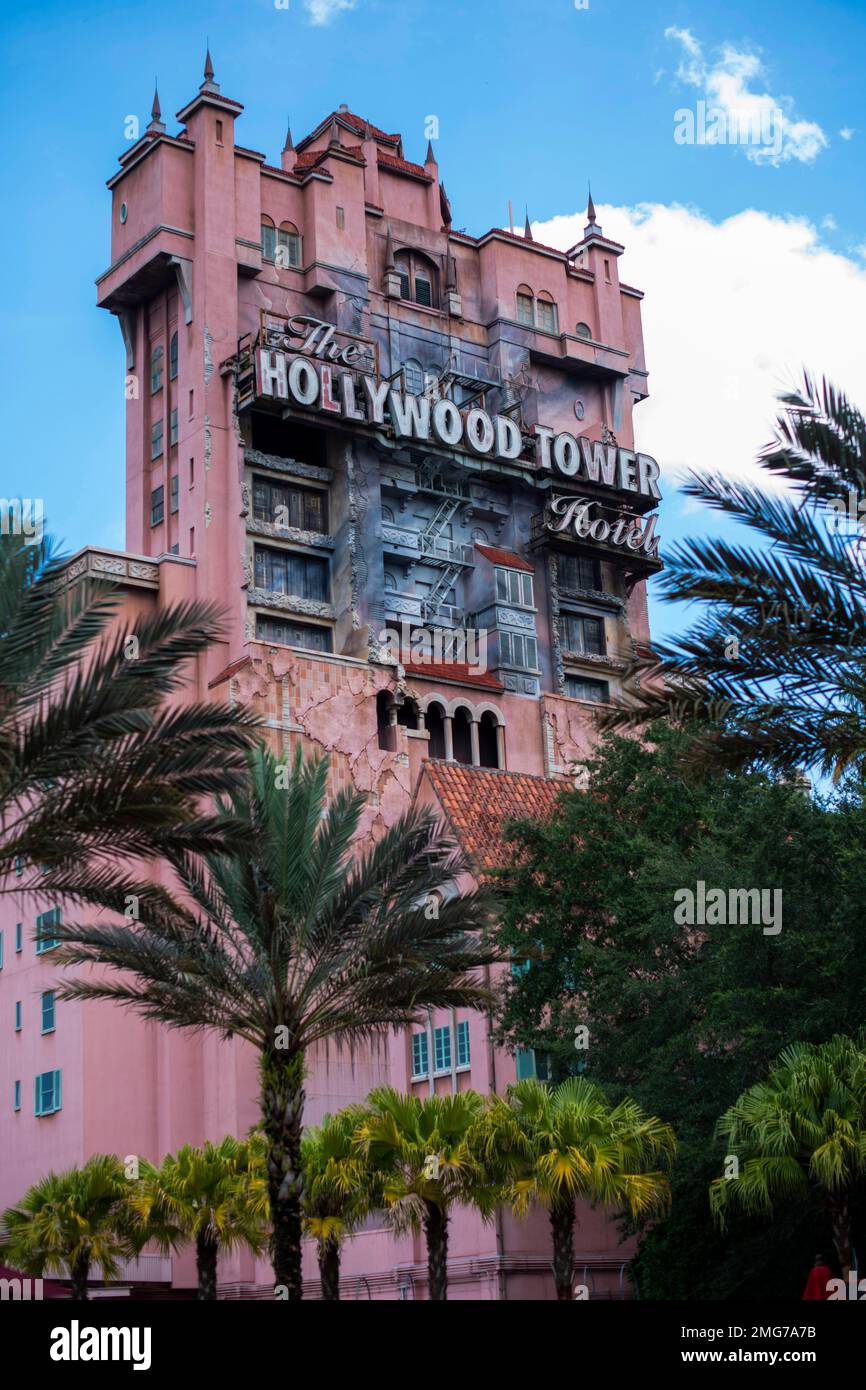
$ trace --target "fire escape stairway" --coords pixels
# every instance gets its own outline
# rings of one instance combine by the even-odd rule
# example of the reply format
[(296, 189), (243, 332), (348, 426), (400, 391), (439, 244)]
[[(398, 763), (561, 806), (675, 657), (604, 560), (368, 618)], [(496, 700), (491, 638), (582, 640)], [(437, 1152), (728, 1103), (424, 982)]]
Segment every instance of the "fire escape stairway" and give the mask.
[(468, 547), (454, 543), (443, 534), (464, 499), (449, 496), (442, 499), (435, 513), (419, 536), (419, 550), (424, 562), (442, 567), (441, 572), (422, 605), (424, 620), (436, 619), (440, 614), (447, 596), (460, 573), (470, 562), (467, 555)]

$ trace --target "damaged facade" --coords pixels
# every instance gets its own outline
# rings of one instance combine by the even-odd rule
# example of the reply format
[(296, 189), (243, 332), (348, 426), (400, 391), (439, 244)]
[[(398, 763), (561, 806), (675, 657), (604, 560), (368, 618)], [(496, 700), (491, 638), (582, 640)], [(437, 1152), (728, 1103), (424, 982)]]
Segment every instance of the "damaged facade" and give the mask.
[[(118, 317), (126, 352), (127, 552), (87, 549), (72, 561), (71, 576), (113, 575), (132, 609), (194, 597), (219, 601), (228, 612), (225, 639), (201, 665), (198, 693), (251, 704), (264, 714), (275, 748), (328, 754), (333, 788), (351, 783), (368, 795), (362, 833), (375, 836), (414, 801), (437, 807), (481, 873), (503, 859), (502, 816), (549, 813), (558, 784), (587, 756), (597, 707), (617, 694), (627, 661), (648, 637), (645, 578), (660, 565), (646, 517), (658, 505), (657, 464), (634, 448), (633, 408), (647, 393), (638, 291), (619, 281), (620, 246), (604, 236), (590, 201), (583, 239), (566, 253), (500, 228), (476, 237), (456, 230), (432, 147), (421, 164), (407, 158), (401, 140), (340, 106), (296, 145), (288, 133), (278, 166), (235, 142), (242, 105), (222, 95), (209, 64), (199, 92), (178, 114), (179, 134), (168, 134), (159, 109), (112, 179), (112, 264), (98, 281), (98, 303)], [(32, 1175), (103, 1150), (159, 1157), (179, 1144), (246, 1131), (256, 1118), (257, 1069), (244, 1047), (170, 1034), (100, 1006), (63, 1005), (52, 1040), (36, 1039), (13, 1064), (29, 1095), (40, 1068), (62, 1069), (63, 1106), (51, 1116), (3, 1115), (1, 1135), (9, 1163), (0, 1202), (15, 1200)], [(422, 1092), (472, 1086), (483, 1091), (544, 1069), (544, 1059), (494, 1050), (484, 1016), (431, 1014), (424, 1027), (352, 1056), (310, 1058), (310, 1121), (385, 1083)], [(546, 1221), (483, 1223), (470, 1213), (452, 1229), (452, 1298), (548, 1297), (552, 1288)], [(344, 1297), (424, 1297), (421, 1244), (370, 1228), (346, 1246)], [(625, 1254), (602, 1216), (587, 1211), (578, 1228), (578, 1267), (597, 1294), (617, 1296)], [(251, 1296), (272, 1297), (267, 1265), (241, 1253), (220, 1260), (223, 1284)], [(180, 1286), (192, 1279), (185, 1255), (158, 1272)], [(20, 962), (35, 989), (44, 960)]]

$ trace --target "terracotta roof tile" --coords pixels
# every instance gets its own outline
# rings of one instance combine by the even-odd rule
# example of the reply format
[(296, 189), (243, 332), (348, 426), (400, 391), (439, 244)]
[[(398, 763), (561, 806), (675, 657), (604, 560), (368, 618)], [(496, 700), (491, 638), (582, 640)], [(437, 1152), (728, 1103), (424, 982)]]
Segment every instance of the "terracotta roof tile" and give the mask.
[(475, 549), (496, 565), (530, 572), (534, 574), (534, 566), (523, 557), (516, 553), (509, 550), (475, 543)]
[(405, 173), (424, 180), (425, 182), (432, 183), (433, 179), (426, 173), (423, 166), (405, 160), (379, 151), (378, 156), (378, 164), (383, 167), (401, 173)]
[(423, 767), (449, 826), (474, 868), (481, 872), (503, 867), (513, 860), (514, 850), (503, 837), (503, 826), (507, 820), (527, 818), (545, 820), (554, 815), (558, 794), (570, 785), (566, 779), (553, 779), (522, 773), (472, 767), (435, 760), (426, 760)]
[(444, 680), (466, 685), (502, 692), (505, 688), (490, 671), (481, 672), (475, 667), (465, 663), (449, 662), (436, 663), (428, 662), (408, 663), (404, 666), (408, 675), (435, 680)]

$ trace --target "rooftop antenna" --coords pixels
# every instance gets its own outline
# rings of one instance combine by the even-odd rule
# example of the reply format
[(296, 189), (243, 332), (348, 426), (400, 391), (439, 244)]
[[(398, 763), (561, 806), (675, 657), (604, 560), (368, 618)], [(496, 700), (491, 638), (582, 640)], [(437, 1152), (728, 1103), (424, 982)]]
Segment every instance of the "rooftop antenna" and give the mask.
[(508, 199), (508, 209), (509, 229), (512, 234), (514, 231), (514, 222), (513, 215), (512, 200)]

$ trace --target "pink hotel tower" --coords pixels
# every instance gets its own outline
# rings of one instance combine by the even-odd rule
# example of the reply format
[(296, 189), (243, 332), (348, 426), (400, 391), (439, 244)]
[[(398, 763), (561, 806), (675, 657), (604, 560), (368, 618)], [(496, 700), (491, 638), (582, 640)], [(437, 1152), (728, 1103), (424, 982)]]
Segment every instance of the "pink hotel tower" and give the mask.
[[(363, 832), (374, 837), (414, 801), (435, 806), (479, 874), (503, 861), (502, 820), (509, 815), (543, 815), (592, 742), (595, 710), (617, 692), (627, 660), (648, 638), (645, 578), (660, 565), (654, 534), (658, 465), (634, 449), (633, 406), (647, 395), (639, 292), (619, 280), (621, 246), (602, 235), (591, 200), (583, 239), (564, 253), (514, 231), (457, 232), (431, 145), (422, 164), (406, 159), (402, 141), (341, 106), (296, 145), (288, 133), (278, 166), (235, 141), (242, 105), (221, 93), (208, 55), (203, 82), (170, 135), (158, 109), (111, 179), (111, 264), (98, 281), (98, 303), (117, 317), (126, 353), (126, 551), (87, 547), (68, 562), (69, 583), (107, 575), (120, 585), (127, 613), (193, 597), (217, 600), (227, 609), (226, 636), (197, 671), (197, 696), (248, 703), (262, 713), (275, 747), (328, 754), (334, 787), (351, 782), (368, 795)], [(245, 1133), (257, 1118), (256, 1062), (243, 1045), (169, 1032), (105, 1005), (55, 1002), (51, 949), (36, 953), (32, 901), (1, 900), (0, 1207), (17, 1200), (31, 1181), (101, 1150), (156, 1159), (182, 1143)], [(518, 1075), (546, 1075), (543, 1056), (495, 1049), (484, 1014), (433, 1012), (422, 1026), (354, 1055), (309, 1057), (308, 1117), (312, 1122), (384, 1082), (420, 1095), (464, 1088), (501, 1090)], [(470, 1299), (539, 1299), (553, 1296), (548, 1222), (542, 1214), (522, 1224), (503, 1212), (492, 1226), (461, 1212), (450, 1235), (450, 1297)], [(344, 1249), (344, 1298), (426, 1298), (424, 1246), (371, 1221)], [(625, 1249), (603, 1213), (584, 1210), (576, 1232), (577, 1271), (593, 1297), (623, 1296)], [(194, 1259), (144, 1255), (123, 1272), (130, 1293), (190, 1290)], [(220, 1260), (224, 1296), (274, 1297), (269, 1263), (236, 1253)], [(305, 1263), (308, 1296), (319, 1295), (313, 1250)]]

